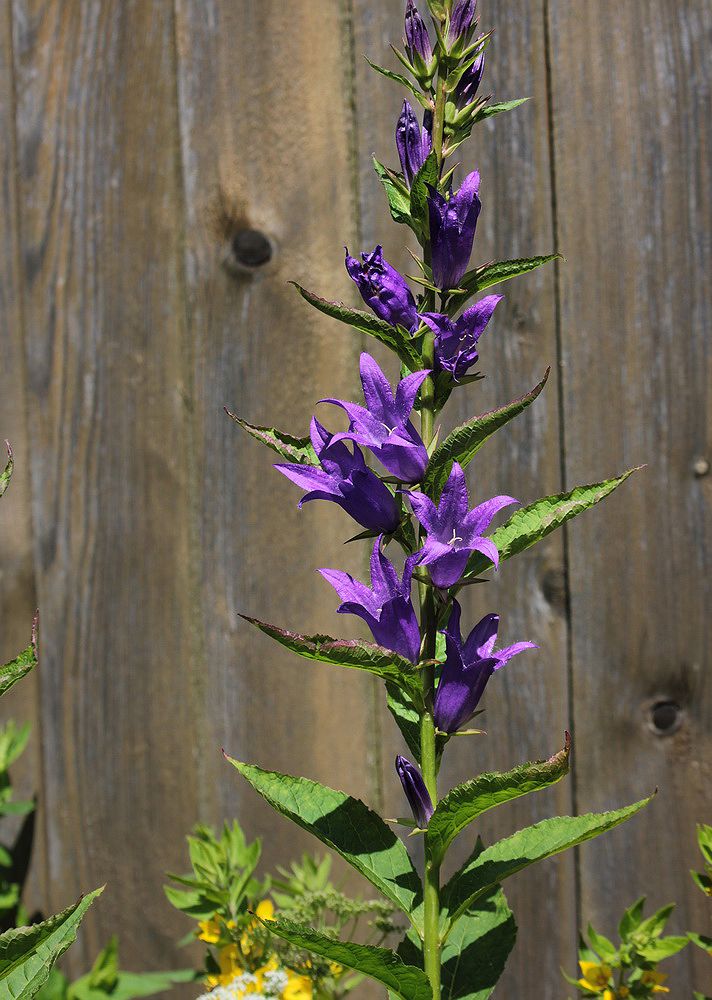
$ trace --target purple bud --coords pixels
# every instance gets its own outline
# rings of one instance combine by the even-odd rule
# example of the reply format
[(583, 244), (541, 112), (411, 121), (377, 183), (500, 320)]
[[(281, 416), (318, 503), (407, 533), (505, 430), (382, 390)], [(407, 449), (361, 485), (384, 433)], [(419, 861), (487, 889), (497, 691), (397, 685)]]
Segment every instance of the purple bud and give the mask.
[(398, 755), (395, 762), (396, 770), (416, 822), (421, 829), (426, 828), (434, 811), (431, 799), (420, 771), (409, 761), (405, 757)]
[(427, 28), (413, 0), (407, 0), (405, 15), (405, 37), (404, 42), (410, 62), (416, 62), (418, 57), (429, 67), (433, 56), (432, 48)]
[(383, 256), (382, 248), (379, 244), (371, 253), (361, 253), (361, 263), (346, 251), (346, 268), (351, 278), (357, 285), (364, 300), (378, 317), (393, 325), (401, 325), (410, 332), (419, 324), (415, 300), (405, 279)]
[(466, 176), (458, 192), (451, 194), (448, 200), (432, 187), (428, 201), (429, 213), (433, 281), (441, 289), (456, 288), (460, 280), (466, 272), (472, 250), (476, 226), (481, 207), (478, 194), (480, 181), (479, 173), (475, 171)]
[(484, 71), (485, 59), (485, 53), (482, 51), (463, 75), (457, 87), (455, 94), (455, 102), (458, 109), (461, 110), (474, 101), (481, 82)]
[(451, 14), (448, 35), (448, 41), (449, 45), (453, 45), (456, 41), (466, 35), (472, 28), (475, 15), (476, 5), (476, 0), (457, 0)]
[(404, 100), (401, 114), (396, 127), (396, 143), (403, 173), (409, 188), (418, 171), (422, 166), (431, 150), (432, 142), (430, 134), (424, 123), (422, 130), (408, 101)]

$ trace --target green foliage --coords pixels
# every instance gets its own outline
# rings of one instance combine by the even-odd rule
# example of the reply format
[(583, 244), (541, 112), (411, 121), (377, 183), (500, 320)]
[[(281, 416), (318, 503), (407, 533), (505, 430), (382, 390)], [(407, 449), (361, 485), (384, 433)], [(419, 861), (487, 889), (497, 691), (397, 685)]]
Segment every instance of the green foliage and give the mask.
[(424, 492), (437, 502), (452, 469), (453, 462), (457, 462), (464, 468), (469, 464), (480, 449), (496, 431), (522, 412), (538, 397), (545, 385), (551, 369), (547, 368), (544, 378), (528, 393), (502, 407), (472, 418), (453, 430), (435, 451), (430, 459), (422, 486)]
[(237, 416), (226, 408), (226, 414), (254, 438), (267, 446), (288, 462), (309, 465), (318, 465), (318, 460), (309, 437), (298, 438), (273, 428), (263, 427), (251, 424)]
[(270, 805), (316, 837), (340, 855), (363, 875), (385, 896), (410, 916), (423, 894), (421, 884), (406, 848), (385, 822), (361, 801), (311, 780), (265, 770), (227, 757), (229, 761)]
[(29, 673), (38, 664), (38, 641), (37, 637), (38, 621), (37, 614), (33, 622), (31, 642), (14, 660), (0, 667), (0, 697), (6, 694), (15, 684)]
[(14, 470), (14, 462), (12, 450), (8, 441), (5, 442), (8, 459), (3, 471), (0, 475), (0, 497), (4, 494), (8, 487)]
[[(700, 824), (697, 827), (697, 840), (703, 858), (704, 872), (692, 871), (691, 873), (693, 880), (698, 887), (707, 897), (712, 898), (712, 825)], [(689, 940), (712, 957), (712, 936), (700, 934), (691, 930), (688, 934)]]
[(374, 338), (388, 347), (396, 354), (404, 365), (411, 371), (419, 370), (422, 364), (421, 356), (408, 332), (400, 327), (394, 327), (370, 313), (357, 309), (353, 309), (340, 302), (332, 302), (314, 294), (296, 283), (292, 282), (302, 297), (321, 312), (350, 326), (360, 332)]
[(429, 189), (437, 187), (439, 179), (439, 171), (436, 154), (432, 151), (414, 177), (410, 192), (410, 215), (412, 222), (412, 227), (422, 244), (429, 239), (429, 212), (428, 207)]
[[(9, 769), (25, 749), (29, 737), (30, 725), (18, 727), (14, 721), (10, 720), (0, 730), (0, 817), (25, 816), (34, 811), (34, 803), (30, 801), (14, 801), (13, 792)], [(17, 919), (22, 887), (11, 872), (15, 865), (17, 852), (15, 845), (0, 844), (0, 923), (6, 927), (15, 925)]]
[(439, 801), (429, 823), (425, 836), (434, 863), (440, 865), (448, 848), (457, 835), (479, 816), (485, 812), (501, 804), (530, 793), (546, 788), (560, 780), (568, 771), (570, 742), (567, 734), (566, 747), (547, 760), (519, 765), (507, 773), (484, 773), (454, 788)]
[(406, 224), (413, 228), (413, 221), (411, 217), (411, 207), (410, 192), (401, 177), (379, 162), (374, 155), (373, 162), (375, 171), (381, 182), (386, 194), (392, 219), (399, 224)]
[(31, 1000), (48, 980), (51, 971), (57, 960), (75, 940), (77, 929), (87, 909), (104, 889), (100, 888), (80, 899), (76, 904), (40, 923), (27, 927), (9, 930), (0, 936), (0, 993), (17, 1000)]
[[(627, 471), (620, 476), (595, 484), (577, 487), (570, 491), (544, 498), (518, 510), (499, 528), (490, 536), (499, 551), (500, 562), (506, 561), (540, 541), (567, 521), (595, 505), (608, 496), (641, 467), (637, 467)], [(469, 561), (463, 582), (478, 576), (492, 566), (491, 561), (479, 553), (475, 553)]]
[(493, 286), (523, 275), (557, 259), (563, 259), (559, 253), (540, 256), (488, 263), (466, 273), (461, 280), (459, 290), (452, 295), (452, 302), (454, 307), (459, 308), (472, 296)]
[(381, 983), (402, 1000), (431, 1000), (431, 989), (427, 978), (421, 969), (405, 964), (396, 953), (383, 948), (349, 942), (342, 942), (313, 929), (282, 918), (267, 924), (271, 932), (300, 948), (306, 949), (328, 960), (372, 978)]

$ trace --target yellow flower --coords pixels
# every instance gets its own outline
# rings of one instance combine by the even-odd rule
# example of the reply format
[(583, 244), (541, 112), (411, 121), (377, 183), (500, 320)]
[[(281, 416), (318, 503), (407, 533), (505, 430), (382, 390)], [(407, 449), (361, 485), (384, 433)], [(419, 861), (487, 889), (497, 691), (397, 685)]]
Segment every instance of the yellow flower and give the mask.
[(220, 924), (216, 919), (201, 921), (198, 924), (199, 930), (198, 939), (211, 944), (217, 943), (220, 937)]
[(603, 994), (603, 1000), (616, 1000), (616, 995), (611, 989), (606, 989)]
[(344, 970), (343, 966), (335, 962), (331, 962), (329, 965), (329, 970), (332, 976), (337, 978), (343, 974)]
[(653, 993), (664, 992), (669, 992), (669, 988), (662, 985), (668, 977), (666, 974), (653, 970), (648, 970), (643, 972), (641, 979), (641, 982), (646, 985), (653, 985)]
[(624, 998), (624, 1000), (630, 996), (630, 988), (624, 985), (620, 985), (618, 989), (616, 995), (619, 998)]
[(263, 920), (273, 920), (275, 909), (271, 900), (265, 899), (258, 904), (255, 911), (257, 916), (258, 917)]
[[(243, 933), (240, 942), (243, 954), (248, 955), (252, 952), (255, 944), (252, 938), (252, 933), (257, 925), (255, 921), (251, 921)], [(255, 908), (256, 916), (262, 920), (270, 920), (274, 919), (275, 908), (272, 902), (266, 899), (261, 901)]]
[(602, 989), (608, 986), (612, 973), (611, 968), (605, 964), (599, 964), (588, 961), (580, 961), (580, 965), (583, 976), (577, 983), (592, 992), (598, 992)]
[(312, 1000), (312, 982), (308, 977), (300, 975), (292, 970), (287, 970), (288, 982), (283, 993), (283, 1000)]

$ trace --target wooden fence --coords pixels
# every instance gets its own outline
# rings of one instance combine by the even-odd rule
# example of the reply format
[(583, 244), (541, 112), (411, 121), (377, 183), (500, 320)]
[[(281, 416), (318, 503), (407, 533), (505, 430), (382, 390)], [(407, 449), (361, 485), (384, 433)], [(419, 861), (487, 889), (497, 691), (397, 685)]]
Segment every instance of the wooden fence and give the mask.
[[(0, 15), (1, 382), (0, 433), (13, 442), (19, 471), (0, 511), (2, 655), (24, 644), (36, 604), (42, 615), (42, 668), (2, 706), (35, 729), (17, 780), (39, 796), (40, 810), (28, 904), (54, 911), (103, 881), (110, 884), (68, 959), (74, 973), (118, 930), (126, 965), (155, 968), (180, 961), (173, 942), (188, 928), (162, 897), (163, 871), (185, 868), (183, 835), (193, 823), (237, 815), (252, 833), (264, 835), (268, 863), (288, 859), (309, 842), (272, 814), (222, 761), (219, 750), (349, 789), (390, 810), (402, 808), (391, 765), (397, 736), (375, 689), (363, 679), (290, 657), (240, 622), (239, 610), (302, 629), (348, 630), (315, 566), (363, 567), (364, 553), (340, 546), (347, 525), (337, 509), (296, 508), (297, 490), (271, 470), (269, 456), (223, 415), (223, 403), (251, 420), (303, 433), (317, 398), (356, 393), (359, 341), (297, 300), (288, 278), (333, 297), (355, 297), (342, 264), (343, 243), (355, 249), (383, 242), (390, 257), (407, 267), (403, 232), (388, 219), (369, 155), (394, 160), (393, 129), (402, 94), (367, 68), (362, 53), (388, 63), (387, 43), (401, 37), (402, 0), (2, 0)], [(482, 824), (487, 837), (554, 813), (614, 807), (661, 790), (645, 814), (611, 835), (516, 879), (508, 892), (521, 929), (501, 997), (565, 997), (558, 966), (574, 967), (576, 927), (587, 918), (611, 934), (623, 907), (645, 892), (653, 905), (678, 900), (677, 928), (709, 929), (709, 907), (687, 875), (695, 857), (695, 821), (712, 820), (712, 684), (710, 680), (711, 314), (710, 2), (701, 0), (481, 0), (482, 23), (498, 27), (485, 78), (499, 98), (533, 97), (521, 110), (480, 127), (462, 159), (483, 171), (483, 209), (476, 247), (478, 261), (563, 250), (566, 262), (513, 283), (482, 348), (488, 380), (459, 395), (452, 418), (463, 417), (525, 392), (551, 363), (555, 374), (538, 403), (483, 451), (470, 484), (478, 497), (506, 491), (526, 500), (648, 463), (616, 496), (503, 569), (487, 594), (470, 594), (468, 611), (501, 609), (508, 638), (532, 638), (542, 650), (508, 669), (488, 696), (489, 736), (480, 742), (461, 740), (449, 755), (445, 782), (554, 751), (567, 727), (574, 733), (574, 774), (549, 792), (505, 807)], [(690, 948), (674, 963), (675, 997), (709, 983), (709, 962)], [(259, 241), (246, 249), (246, 229), (267, 235), (273, 251), (268, 262)], [(263, 262), (240, 271), (238, 257)]]

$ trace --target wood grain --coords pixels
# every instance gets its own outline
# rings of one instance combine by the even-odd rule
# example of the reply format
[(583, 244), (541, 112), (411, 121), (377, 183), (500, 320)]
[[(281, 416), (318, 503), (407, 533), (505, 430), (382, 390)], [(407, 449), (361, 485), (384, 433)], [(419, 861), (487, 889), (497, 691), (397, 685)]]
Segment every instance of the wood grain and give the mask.
[[(709, 275), (712, 269), (709, 228), (712, 169), (709, 45), (712, 11), (704, 0), (671, 6), (663, 1), (572, 5), (552, 0), (550, 8), (558, 237), (568, 260), (561, 270), (566, 469), (568, 483), (595, 480), (645, 461), (649, 467), (599, 515), (582, 519), (571, 528), (575, 733), (578, 808), (582, 811), (632, 801), (660, 788), (646, 815), (582, 853), (582, 910), (604, 933), (612, 932), (623, 905), (647, 892), (652, 906), (677, 900), (676, 929), (709, 926), (709, 908), (689, 878), (688, 869), (697, 862), (694, 823), (708, 820), (712, 809), (712, 686), (710, 682), (710, 478), (695, 476), (695, 461), (710, 457), (711, 376)], [(692, 947), (670, 964), (674, 994), (682, 996), (709, 983), (709, 961)], [(657, 735), (651, 727), (650, 704), (668, 699), (680, 705), (679, 728)]]
[(172, 7), (167, 3), (117, 2), (56, 4), (18, 0), (13, 7), (27, 376), (31, 425), (35, 563), (43, 618), (42, 727), (46, 783), (42, 793), (49, 840), (49, 908), (55, 910), (107, 880), (111, 888), (90, 915), (68, 963), (74, 973), (84, 969), (112, 932), (119, 931), (123, 952), (134, 967), (155, 968), (175, 959), (174, 943), (181, 923), (162, 898), (163, 871), (183, 865), (182, 834), (197, 815), (197, 772), (190, 734), (201, 730), (192, 691), (199, 664), (192, 658), (191, 625), (194, 610), (188, 541), (190, 456), (186, 443), (186, 369), (183, 338), (181, 220)]

